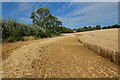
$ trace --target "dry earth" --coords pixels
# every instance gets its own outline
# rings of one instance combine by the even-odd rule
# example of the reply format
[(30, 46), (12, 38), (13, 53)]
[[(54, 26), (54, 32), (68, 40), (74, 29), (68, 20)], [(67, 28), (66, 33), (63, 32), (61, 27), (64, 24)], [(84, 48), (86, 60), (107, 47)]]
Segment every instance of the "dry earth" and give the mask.
[(117, 65), (116, 65), (108, 60), (100, 56), (93, 51), (86, 48), (80, 43), (78, 39), (80, 38), (80, 36), (75, 34), (71, 34), (69, 35), (68, 35), (52, 38), (30, 42), (30, 43), (26, 45), (22, 45), (22, 46), (12, 51), (10, 55), (5, 59), (3, 61), (3, 68), (4, 72), (3, 77), (6, 78), (4, 77), (20, 78), (24, 78), (28, 77), (35, 78), (37, 77), (42, 78), (80, 78), (84, 78), (106, 77), (116, 77), (118, 74)]
[(2, 46), (2, 60), (4, 60), (9, 57), (14, 50), (23, 46), (23, 45), (27, 45), (33, 42), (40, 42), (46, 39), (44, 37), (43, 39), (35, 40), (30, 40), (24, 41), (20, 41), (12, 43), (13, 42), (9, 43), (3, 43)]

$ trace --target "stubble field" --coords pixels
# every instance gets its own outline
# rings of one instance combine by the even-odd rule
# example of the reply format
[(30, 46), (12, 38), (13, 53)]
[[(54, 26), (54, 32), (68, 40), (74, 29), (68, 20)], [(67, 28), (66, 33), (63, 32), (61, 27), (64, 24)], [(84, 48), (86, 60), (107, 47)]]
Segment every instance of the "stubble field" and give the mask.
[[(112, 50), (116, 52), (118, 51), (118, 45), (117, 47), (118, 41), (117, 36), (117, 29), (112, 29), (114, 30), (107, 30), (88, 32), (79, 33), (69, 34), (64, 34), (64, 36), (61, 36), (57, 37), (34, 41), (32, 41), (29, 43), (22, 44), (22, 45), (16, 48), (12, 49), (12, 51), (9, 49), (9, 56), (7, 56), (7, 58), (3, 60), (3, 76), (4, 78), (8, 77), (7, 78), (13, 77), (12, 78), (38, 78), (93, 78), (110, 77), (114, 77), (118, 76), (118, 66), (114, 63), (110, 61), (110, 60), (98, 55), (99, 51), (97, 47), (95, 46), (99, 46), (102, 51), (104, 48), (110, 50), (111, 54), (115, 54), (111, 52)], [(107, 54), (108, 57), (109, 53), (104, 53), (104, 51), (100, 54)], [(6, 48), (7, 44), (2, 48)], [(7, 55), (7, 51), (2, 51), (5, 52), (6, 52)], [(9, 48), (11, 47), (13, 46), (9, 46)], [(8, 49), (4, 49), (2, 50), (6, 50)]]

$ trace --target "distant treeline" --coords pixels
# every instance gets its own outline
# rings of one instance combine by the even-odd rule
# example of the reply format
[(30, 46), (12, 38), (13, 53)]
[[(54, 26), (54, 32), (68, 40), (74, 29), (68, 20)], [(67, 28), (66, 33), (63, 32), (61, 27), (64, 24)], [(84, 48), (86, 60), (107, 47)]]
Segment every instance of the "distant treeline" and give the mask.
[(73, 29), (77, 32), (90, 31), (94, 30), (107, 29), (116, 28), (120, 28), (120, 25), (116, 24), (115, 25), (102, 27), (99, 25), (94, 26), (96, 27), (87, 26), (89, 27), (85, 26), (81, 28), (75, 29)]

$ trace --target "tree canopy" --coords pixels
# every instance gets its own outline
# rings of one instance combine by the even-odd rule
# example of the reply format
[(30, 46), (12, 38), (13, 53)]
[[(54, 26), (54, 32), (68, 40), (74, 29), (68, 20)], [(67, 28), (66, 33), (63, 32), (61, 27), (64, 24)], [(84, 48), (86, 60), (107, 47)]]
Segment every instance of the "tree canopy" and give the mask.
[(54, 16), (50, 13), (49, 9), (45, 8), (40, 8), (38, 9), (34, 12), (31, 13), (31, 17), (29, 18), (31, 18), (34, 25), (36, 25), (40, 26), (44, 28), (48, 28), (56, 26), (62, 26), (62, 22), (59, 20), (58, 19), (58, 18)]

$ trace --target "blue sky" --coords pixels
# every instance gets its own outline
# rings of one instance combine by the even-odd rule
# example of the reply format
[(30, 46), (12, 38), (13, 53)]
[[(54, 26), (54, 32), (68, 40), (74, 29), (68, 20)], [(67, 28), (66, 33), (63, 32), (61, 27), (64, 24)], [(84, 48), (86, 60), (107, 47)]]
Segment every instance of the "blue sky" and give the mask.
[(31, 24), (32, 22), (30, 18), (30, 16), (31, 12), (36, 10), (36, 9), (41, 7), (48, 8), (50, 10), (51, 14), (55, 16), (60, 20), (63, 22), (63, 26), (65, 26), (71, 28), (76, 28), (86, 26), (94, 26), (98, 24), (102, 25), (103, 26), (111, 25), (119, 23), (118, 22), (118, 3), (116, 2), (3, 2), (2, 5), (2, 17), (3, 19), (12, 18), (19, 22), (22, 22), (27, 24)]

